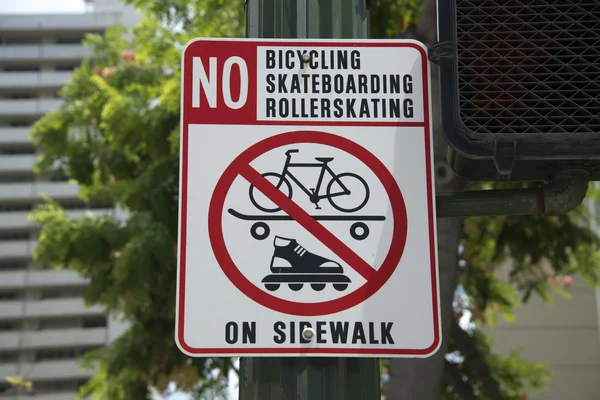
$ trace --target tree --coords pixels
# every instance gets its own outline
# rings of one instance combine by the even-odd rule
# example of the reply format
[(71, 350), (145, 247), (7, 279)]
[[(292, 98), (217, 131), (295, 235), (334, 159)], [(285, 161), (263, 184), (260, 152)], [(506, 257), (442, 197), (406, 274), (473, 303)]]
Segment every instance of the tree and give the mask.
[(149, 384), (165, 391), (169, 381), (175, 381), (182, 390), (202, 392), (211, 389), (210, 399), (226, 385), (227, 372), (233, 367), (230, 359), (189, 359), (176, 348), (173, 338), (175, 303), (179, 137), (180, 52), (183, 44), (197, 36), (243, 36), (243, 2), (219, 0), (179, 0), (167, 1), (131, 0), (145, 15), (127, 40), (124, 28), (116, 27), (107, 31), (105, 35), (90, 35), (86, 40), (94, 53), (74, 73), (70, 82), (61, 92), (65, 105), (41, 119), (33, 129), (32, 138), (42, 151), (37, 167), (39, 171), (57, 169), (82, 186), (81, 196), (86, 201), (112, 204), (127, 211), (129, 218), (123, 222), (112, 216), (89, 216), (70, 221), (58, 203), (48, 202), (31, 216), (43, 226), (34, 257), (41, 263), (54, 266), (67, 265), (91, 280), (85, 301), (105, 305), (108, 311), (128, 321), (130, 328), (110, 346), (94, 352), (86, 357), (87, 362), (99, 363), (99, 371), (83, 390), (84, 394), (93, 391), (99, 399), (145, 399)]
[[(35, 126), (31, 137), (41, 150), (37, 171), (58, 170), (82, 186), (81, 197), (88, 202), (110, 203), (128, 212), (126, 221), (113, 216), (88, 215), (78, 219), (69, 219), (60, 205), (50, 200), (33, 212), (32, 217), (42, 228), (34, 256), (39, 263), (61, 267), (65, 264), (91, 280), (85, 299), (91, 304), (105, 304), (107, 311), (127, 320), (131, 327), (111, 345), (85, 356), (86, 363), (98, 366), (98, 372), (82, 390), (82, 394), (93, 393), (97, 398), (124, 399), (145, 399), (150, 385), (164, 392), (169, 382), (175, 382), (180, 390), (195, 392), (199, 398), (217, 398), (233, 365), (230, 358), (190, 359), (177, 350), (173, 338), (175, 301), (179, 145), (180, 57), (182, 45), (195, 36), (243, 36), (243, 1), (216, 0), (130, 0), (145, 16), (127, 37), (123, 28), (110, 29), (103, 35), (91, 35), (86, 39), (94, 52), (75, 72), (70, 83), (60, 92), (66, 104), (40, 120)], [(441, 391), (446, 399), (517, 398), (528, 384), (538, 385), (545, 376), (543, 367), (522, 362), (515, 354), (504, 358), (491, 354), (487, 337), (477, 328), (500, 312), (508, 315), (519, 301), (517, 293), (546, 295), (551, 287), (539, 265), (550, 264), (556, 276), (582, 272), (593, 284), (598, 284), (598, 238), (587, 228), (577, 223), (579, 214), (562, 217), (479, 218), (439, 220), (438, 227), (445, 346), (436, 356), (425, 360), (396, 360), (386, 363), (391, 378), (387, 386), (388, 399), (412, 398), (435, 399)], [(422, 14), (419, 0), (383, 0), (373, 17), (374, 36), (413, 36), (429, 44), (435, 39), (434, 2), (426, 0)], [(469, 183), (451, 177), (445, 163), (446, 146), (436, 118), (435, 152), (437, 165), (449, 175), (438, 177), (438, 191), (467, 190)], [(510, 255), (515, 261), (513, 286), (494, 276), (495, 267)], [(465, 331), (456, 322), (467, 308), (474, 316), (475, 328)], [(452, 307), (458, 282), (463, 292), (459, 306)]]
[[(484, 217), (461, 219), (438, 220), (438, 243), (443, 332), (444, 341), (439, 352), (429, 359), (407, 360), (392, 360), (387, 363), (390, 382), (386, 385), (388, 399), (474, 399), (525, 399), (525, 389), (538, 389), (549, 376), (543, 365), (524, 362), (516, 352), (504, 358), (491, 353), (490, 346), (491, 338), (479, 329), (499, 314), (509, 319), (520, 300), (526, 302), (533, 292), (550, 301), (549, 292), (569, 281), (569, 275), (579, 273), (586, 277), (591, 285), (597, 286), (600, 269), (600, 260), (597, 254), (599, 243), (597, 236), (587, 227), (580, 224), (591, 216), (581, 206), (576, 212), (560, 217)], [(380, 33), (390, 37), (414, 38), (428, 44), (436, 43), (436, 0), (431, 0), (382, 1), (374, 19)], [(451, 175), (445, 159), (447, 145), (444, 139), (439, 112), (438, 76), (436, 68), (432, 68), (432, 96), (434, 119), (434, 145), (436, 168), (436, 191), (443, 192), (468, 190), (471, 184)], [(510, 258), (512, 262), (511, 283), (500, 280), (494, 272)], [(457, 324), (466, 311), (473, 314), (474, 327), (466, 331)], [(528, 184), (479, 183), (474, 187), (486, 189), (527, 186)], [(462, 293), (456, 302), (457, 285)]]
[(6, 394), (27, 393), (31, 393), (33, 390), (33, 385), (31, 381), (26, 380), (19, 376), (9, 376), (4, 379), (4, 381), (0, 381), (0, 395)]

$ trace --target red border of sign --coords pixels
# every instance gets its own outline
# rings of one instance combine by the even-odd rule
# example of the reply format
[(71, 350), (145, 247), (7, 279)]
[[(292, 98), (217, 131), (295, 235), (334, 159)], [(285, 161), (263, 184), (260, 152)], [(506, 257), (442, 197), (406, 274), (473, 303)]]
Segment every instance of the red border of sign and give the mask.
[[(391, 355), (424, 356), (429, 355), (436, 351), (441, 343), (438, 292), (437, 256), (435, 236), (435, 227), (432, 173), (432, 161), (431, 138), (428, 58), (425, 49), (416, 42), (374, 41), (341, 42), (329, 41), (296, 41), (292, 42), (280, 41), (261, 41), (244, 40), (243, 43), (254, 43), (258, 46), (284, 46), (288, 45), (317, 46), (364, 47), (389, 47), (412, 48), (420, 52), (422, 69), (423, 85), (424, 123), (397, 123), (392, 126), (422, 126), (424, 130), (424, 139), (426, 162), (426, 168), (428, 179), (427, 186), (428, 225), (430, 234), (430, 259), (434, 336), (433, 344), (423, 349), (392, 349), (380, 348), (376, 349), (356, 348), (283, 348), (279, 347), (265, 348), (196, 348), (187, 345), (184, 335), (186, 260), (186, 236), (188, 179), (188, 123), (183, 112), (181, 124), (182, 136), (181, 140), (182, 150), (182, 156), (180, 170), (181, 175), (179, 256), (177, 306), (177, 318), (175, 338), (181, 350), (191, 355), (224, 354), (322, 354)], [(387, 122), (359, 123), (320, 123), (308, 122), (304, 124), (296, 122), (288, 125), (365, 126), (390, 126)], [(256, 125), (270, 125), (273, 123), (258, 121)], [(229, 42), (221, 40), (212, 40), (221, 43)], [(276, 124), (285, 125), (289, 124), (282, 122)], [(182, 70), (182, 79), (186, 72)], [(200, 41), (212, 41), (209, 39)]]
[[(407, 235), (407, 215), (404, 200), (395, 179), (384, 165), (370, 152), (351, 140), (329, 133), (305, 130), (288, 132), (269, 137), (253, 145), (240, 154), (225, 170), (215, 187), (210, 203), (208, 217), (208, 228), (212, 249), (222, 270), (233, 284), (249, 298), (266, 307), (286, 314), (300, 316), (318, 316), (340, 312), (355, 306), (369, 298), (380, 289), (395, 271), (404, 251)], [(390, 200), (393, 216), (393, 233), (389, 251), (378, 270), (374, 270), (371, 266), (365, 265), (368, 269), (367, 283), (352, 292), (334, 300), (315, 303), (303, 303), (285, 300), (272, 295), (257, 287), (240, 272), (229, 254), (223, 235), (222, 226), (225, 199), (234, 180), (241, 175), (247, 180), (251, 177), (244, 171), (254, 159), (267, 152), (282, 146), (299, 143), (314, 143), (330, 146), (343, 150), (357, 158), (373, 171), (383, 185)], [(337, 255), (350, 265), (353, 260), (362, 261), (353, 254), (342, 258), (343, 251)], [(332, 243), (328, 245), (333, 251), (337, 239), (328, 235)], [(315, 225), (313, 221), (307, 221), (312, 224), (306, 227)], [(299, 224), (303, 225), (303, 221), (298, 220)], [(321, 226), (317, 225), (315, 231)]]

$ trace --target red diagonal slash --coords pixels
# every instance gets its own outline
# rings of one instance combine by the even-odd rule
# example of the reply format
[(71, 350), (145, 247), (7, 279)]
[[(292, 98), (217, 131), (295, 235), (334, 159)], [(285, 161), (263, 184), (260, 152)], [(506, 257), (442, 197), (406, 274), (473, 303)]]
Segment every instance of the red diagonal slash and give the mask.
[(313, 218), (299, 206), (280, 191), (257, 171), (249, 165), (244, 166), (238, 173), (252, 184), (274, 203), (284, 211), (332, 251), (365, 279), (369, 281), (377, 271), (322, 225)]

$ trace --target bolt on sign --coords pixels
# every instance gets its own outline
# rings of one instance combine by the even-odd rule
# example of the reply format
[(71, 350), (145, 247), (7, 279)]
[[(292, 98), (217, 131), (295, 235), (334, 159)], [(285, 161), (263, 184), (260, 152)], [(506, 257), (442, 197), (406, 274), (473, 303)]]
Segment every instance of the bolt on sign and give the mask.
[(187, 44), (182, 55), (182, 105), (176, 341), (181, 351), (192, 356), (357, 356), (424, 357), (436, 352), (441, 342), (433, 175), (429, 73), (426, 48), (416, 41), (330, 40), (238, 40), (196, 39)]

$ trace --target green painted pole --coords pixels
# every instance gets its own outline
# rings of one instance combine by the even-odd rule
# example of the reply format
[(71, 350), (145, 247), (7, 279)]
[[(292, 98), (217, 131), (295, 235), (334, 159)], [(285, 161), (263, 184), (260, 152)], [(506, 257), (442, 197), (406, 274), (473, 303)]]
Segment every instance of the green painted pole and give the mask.
[[(282, 358), (256, 357), (258, 358), (242, 358), (240, 364), (239, 400), (380, 400), (380, 381), (379, 358), (326, 358), (322, 357)], [(369, 12), (366, 0), (247, 0), (246, 6), (247, 38), (325, 38), (334, 39), (367, 38), (369, 33)]]

